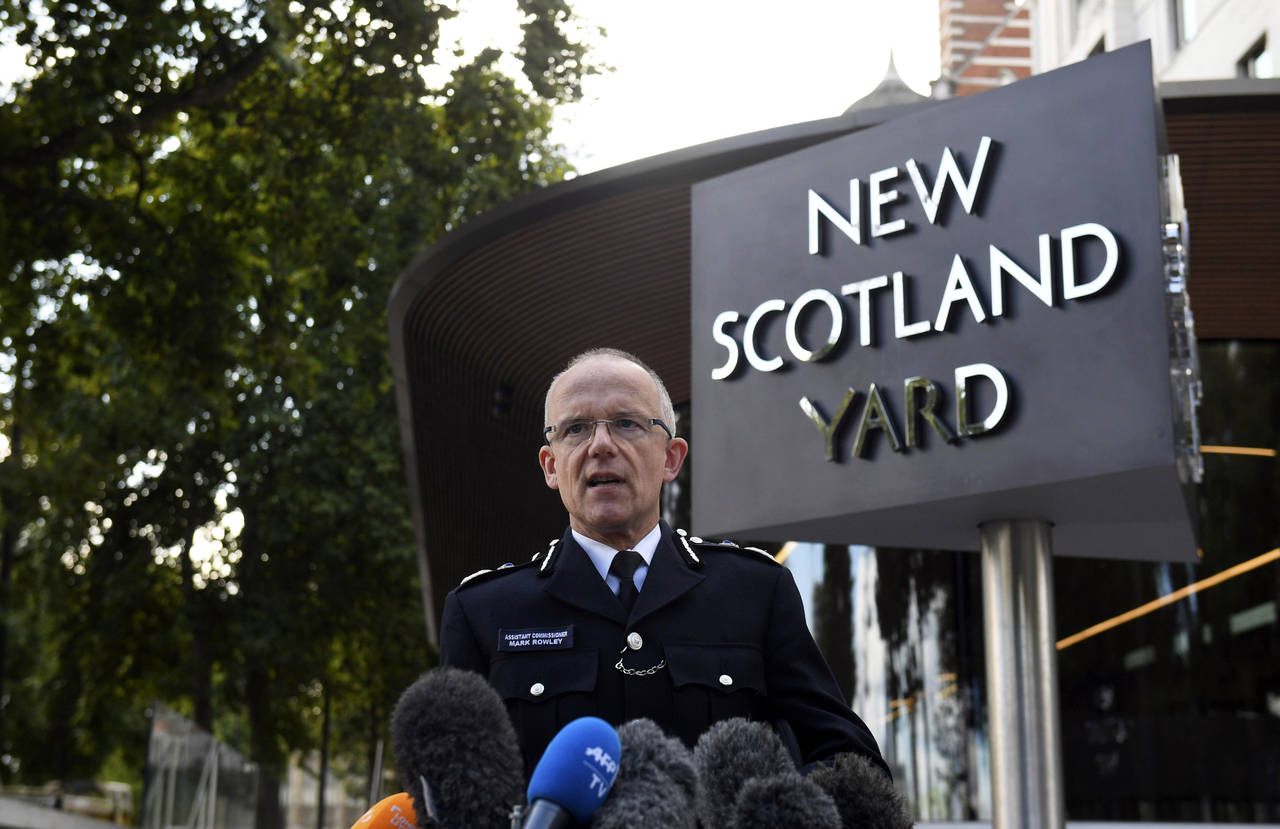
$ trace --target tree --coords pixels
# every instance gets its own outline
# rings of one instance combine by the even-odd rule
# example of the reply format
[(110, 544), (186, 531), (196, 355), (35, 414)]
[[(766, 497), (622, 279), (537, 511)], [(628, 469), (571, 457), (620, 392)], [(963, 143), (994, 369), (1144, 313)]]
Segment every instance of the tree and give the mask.
[[(22, 779), (92, 775), (117, 750), (141, 768), (145, 700), (160, 696), (232, 740), (241, 726), (251, 755), (271, 776), (289, 755), (317, 743), (316, 688), (331, 696), (337, 732), (371, 745), (398, 691), (431, 661), (423, 641), (391, 383), (384, 307), (392, 281), (418, 250), (448, 228), (523, 191), (559, 179), (567, 169), (546, 132), (552, 105), (576, 97), (588, 65), (563, 2), (525, 0), (524, 78), (504, 75), (497, 50), (484, 50), (434, 89), (420, 70), (433, 62), (446, 6), (388, 0), (361, 2), (89, 3), (0, 2), (0, 29), (26, 49), (30, 77), (11, 88), (0, 106), (0, 426), (11, 450), (0, 466), (0, 543), (3, 547), (4, 636), (0, 753), (15, 759), (2, 773)], [(279, 823), (274, 785), (259, 805), (260, 827)]]

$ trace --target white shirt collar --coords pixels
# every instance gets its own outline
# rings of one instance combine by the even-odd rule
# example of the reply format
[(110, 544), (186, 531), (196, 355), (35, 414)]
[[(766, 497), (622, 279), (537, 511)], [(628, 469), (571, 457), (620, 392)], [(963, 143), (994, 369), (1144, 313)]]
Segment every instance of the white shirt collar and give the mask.
[[(608, 572), (614, 556), (618, 551), (608, 545), (588, 537), (571, 528), (573, 537), (587, 554), (603, 580), (609, 581)], [(655, 524), (652, 530), (632, 548), (642, 556), (646, 568), (650, 566), (660, 538), (660, 524)]]

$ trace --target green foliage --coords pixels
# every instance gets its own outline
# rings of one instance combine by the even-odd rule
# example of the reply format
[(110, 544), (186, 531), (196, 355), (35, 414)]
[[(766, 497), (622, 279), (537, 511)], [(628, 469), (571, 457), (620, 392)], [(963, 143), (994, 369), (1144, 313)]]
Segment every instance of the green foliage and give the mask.
[[(0, 28), (26, 50), (29, 75), (0, 97), (0, 427), (12, 453), (0, 463), (0, 531), (4, 540), (4, 673), (0, 777), (25, 780), (93, 776), (107, 761), (141, 770), (145, 752), (145, 707), (153, 697), (185, 711), (270, 769), (318, 742), (318, 688), (331, 692), (334, 739), (350, 757), (362, 758), (379, 737), (398, 692), (434, 659), (425, 642), (389, 365), (385, 304), (395, 277), (422, 247), (456, 224), (528, 189), (562, 178), (567, 168), (546, 132), (553, 104), (576, 98), (588, 66), (563, 2), (525, 2), (524, 78), (506, 77), (490, 49), (455, 70), (445, 88), (430, 88), (420, 70), (434, 61), (439, 23), (455, 12), (443, 5), (395, 0), (340, 2), (19, 2), (0, 0)], [(223, 532), (222, 543), (196, 543), (208, 532)], [(244, 521), (238, 536), (224, 525), (237, 516)]]

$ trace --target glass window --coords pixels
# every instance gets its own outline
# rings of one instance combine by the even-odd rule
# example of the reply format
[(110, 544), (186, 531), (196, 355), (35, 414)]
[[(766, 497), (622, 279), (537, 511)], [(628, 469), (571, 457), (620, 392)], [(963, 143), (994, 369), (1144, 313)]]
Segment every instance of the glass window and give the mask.
[(1059, 675), (1067, 810), (1073, 819), (1188, 821), (1274, 822), (1280, 814), (1275, 774), (1280, 758), (1280, 631), (1276, 612), (1280, 594), (1280, 565), (1273, 553), (1280, 544), (1280, 463), (1274, 455), (1280, 436), (1280, 342), (1209, 341), (1199, 345), (1204, 394), (1200, 416), (1205, 474), (1197, 495), (1201, 560), (1195, 564), (1146, 564), (1059, 559), (1055, 570), (1059, 640), (1160, 599), (1176, 599), (1059, 651)]

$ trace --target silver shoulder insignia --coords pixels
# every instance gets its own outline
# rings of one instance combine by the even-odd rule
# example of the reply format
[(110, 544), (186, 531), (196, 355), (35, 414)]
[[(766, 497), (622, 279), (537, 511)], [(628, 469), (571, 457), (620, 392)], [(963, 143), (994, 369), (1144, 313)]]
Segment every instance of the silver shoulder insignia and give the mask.
[(472, 573), (460, 581), (458, 586), (461, 587), (476, 578), (491, 572), (493, 572), (492, 569), (485, 568)]
[(543, 576), (548, 575), (557, 556), (558, 550), (557, 546), (560, 539), (552, 539), (549, 544), (547, 550), (542, 557), (542, 562), (539, 568), (539, 576)]
[(682, 557), (690, 568), (697, 570), (701, 569), (703, 565), (702, 560), (694, 550), (686, 533), (683, 529), (678, 529), (676, 539), (678, 542), (677, 548)]

